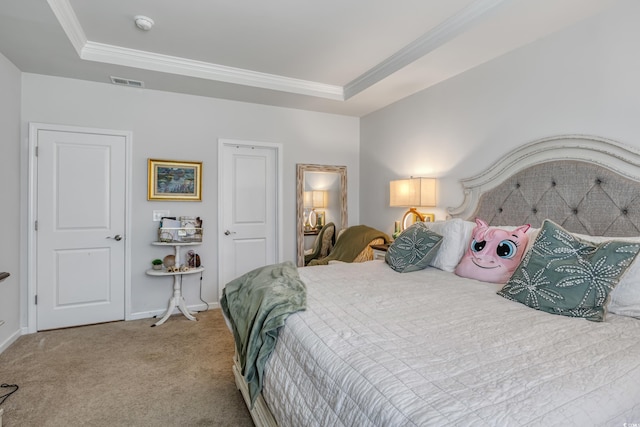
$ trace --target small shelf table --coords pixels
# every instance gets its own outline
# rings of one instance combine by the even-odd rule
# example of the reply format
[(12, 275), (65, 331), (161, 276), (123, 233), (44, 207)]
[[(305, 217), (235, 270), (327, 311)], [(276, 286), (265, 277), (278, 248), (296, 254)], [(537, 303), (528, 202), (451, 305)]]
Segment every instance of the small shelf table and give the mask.
[[(182, 294), (182, 283), (181, 276), (204, 272), (204, 267), (196, 267), (185, 271), (169, 272), (165, 270), (160, 270), (148, 269), (146, 272), (147, 275), (152, 276), (173, 277), (173, 294), (169, 301), (169, 305), (167, 310), (161, 319), (151, 326), (158, 326), (164, 323), (171, 315), (177, 307), (187, 319), (194, 321), (198, 320), (194, 314), (188, 310), (186, 303)], [(184, 246), (191, 246), (200, 245), (202, 242), (151, 242), (155, 246), (169, 246), (174, 248), (175, 254), (176, 265), (180, 264), (180, 249)]]

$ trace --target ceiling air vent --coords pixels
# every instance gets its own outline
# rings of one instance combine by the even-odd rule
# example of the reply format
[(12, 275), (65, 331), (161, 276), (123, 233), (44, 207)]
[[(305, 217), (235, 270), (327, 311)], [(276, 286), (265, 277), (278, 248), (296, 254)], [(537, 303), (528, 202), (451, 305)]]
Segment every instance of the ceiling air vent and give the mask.
[(121, 85), (138, 88), (144, 88), (144, 83), (141, 81), (134, 80), (111, 76), (111, 80), (113, 84), (120, 85)]

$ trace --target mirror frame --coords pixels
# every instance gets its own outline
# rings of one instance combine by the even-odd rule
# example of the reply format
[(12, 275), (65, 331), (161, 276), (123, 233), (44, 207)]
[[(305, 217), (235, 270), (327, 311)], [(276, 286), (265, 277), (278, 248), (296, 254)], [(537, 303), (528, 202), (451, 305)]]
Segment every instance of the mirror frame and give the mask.
[(348, 224), (347, 209), (347, 166), (336, 166), (309, 164), (297, 164), (296, 173), (296, 186), (297, 184), (296, 205), (297, 255), (297, 265), (300, 267), (304, 266), (304, 180), (305, 172), (316, 172), (337, 173), (340, 177), (340, 210), (341, 222), (337, 231), (341, 229), (346, 229)]

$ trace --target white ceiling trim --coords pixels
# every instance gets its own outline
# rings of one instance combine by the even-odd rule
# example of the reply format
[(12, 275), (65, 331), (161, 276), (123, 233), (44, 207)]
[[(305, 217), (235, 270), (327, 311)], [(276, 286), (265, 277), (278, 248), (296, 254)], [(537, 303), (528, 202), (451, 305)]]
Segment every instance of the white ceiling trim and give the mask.
[(341, 101), (344, 101), (362, 92), (422, 57), (442, 46), (474, 25), (478, 20), (497, 7), (512, 0), (476, 0), (436, 27), (344, 86), (332, 85), (210, 63), (89, 41), (71, 5), (69, 0), (46, 0), (81, 59), (179, 75), (248, 86)]
[(46, 0), (66, 34), (79, 56), (81, 53), (83, 48), (87, 42), (86, 36), (68, 0)]
[(468, 30), (479, 19), (495, 8), (512, 0), (476, 0), (434, 28), (366, 72), (347, 84), (344, 89), (345, 99), (348, 99), (367, 89), (387, 77), (442, 46), (449, 41)]
[(86, 36), (75, 13), (68, 0), (47, 0), (49, 5), (76, 51), (81, 59), (180, 75), (249, 86), (342, 101), (344, 100), (344, 92), (343, 87), (248, 70), (220, 65), (178, 57), (131, 49), (89, 41)]
[(342, 86), (336, 86), (253, 71), (182, 58), (98, 43), (89, 41), (84, 46), (80, 55), (82, 59), (180, 75), (274, 90), (319, 97), (335, 100), (344, 100), (343, 90)]

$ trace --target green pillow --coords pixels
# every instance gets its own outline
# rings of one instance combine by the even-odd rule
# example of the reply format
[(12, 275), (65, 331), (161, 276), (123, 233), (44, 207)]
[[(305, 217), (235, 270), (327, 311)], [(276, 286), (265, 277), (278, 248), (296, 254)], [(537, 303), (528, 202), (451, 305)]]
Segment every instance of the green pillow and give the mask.
[(428, 267), (437, 254), (438, 249), (442, 241), (442, 236), (432, 231), (422, 222), (418, 222), (403, 231), (389, 247), (386, 254), (385, 259), (389, 266), (396, 271), (403, 273), (420, 270)]
[(637, 255), (640, 248), (640, 244), (612, 240), (596, 244), (581, 240), (550, 220), (545, 220), (533, 245), (507, 283), (498, 294), (508, 299), (522, 303), (530, 307), (550, 313), (574, 317), (580, 317), (595, 321), (603, 321), (608, 300), (608, 296)]

